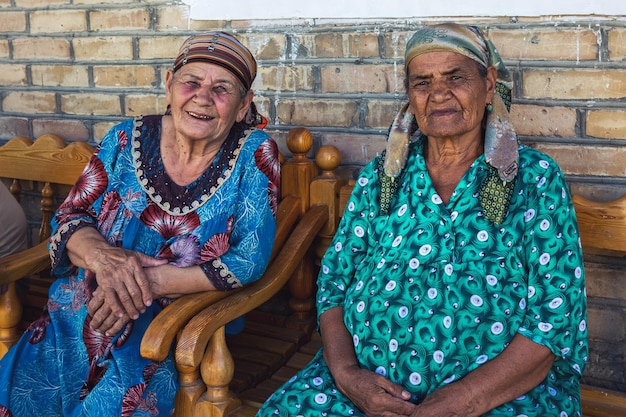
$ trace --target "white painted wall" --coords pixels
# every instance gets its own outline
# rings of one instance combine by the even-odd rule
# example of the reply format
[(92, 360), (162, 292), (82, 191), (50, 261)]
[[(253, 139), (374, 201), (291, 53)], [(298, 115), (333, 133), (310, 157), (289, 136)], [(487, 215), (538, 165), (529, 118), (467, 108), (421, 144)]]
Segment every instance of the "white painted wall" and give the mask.
[(201, 20), (264, 19), (318, 18), (323, 19), (367, 19), (439, 17), (520, 16), (560, 16), (591, 15), (608, 16), (615, 15), (626, 16), (626, 0), (514, 0), (510, 1), (498, 0), (335, 0), (182, 0), (190, 6), (190, 18)]

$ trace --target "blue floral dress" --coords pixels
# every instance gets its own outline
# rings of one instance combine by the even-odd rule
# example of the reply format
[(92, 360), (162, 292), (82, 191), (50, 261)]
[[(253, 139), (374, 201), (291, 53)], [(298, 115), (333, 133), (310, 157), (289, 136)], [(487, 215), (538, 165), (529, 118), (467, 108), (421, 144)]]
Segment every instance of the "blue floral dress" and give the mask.
[[(387, 377), (411, 393), (413, 402), (419, 403), (430, 393), (463, 377), (502, 352), (517, 333), (550, 349), (556, 359), (545, 380), (526, 394), (489, 412), (488, 416), (581, 416), (579, 380), (587, 362), (586, 301), (583, 262), (576, 219), (566, 182), (557, 164), (548, 156), (530, 148), (520, 147), (519, 175), (506, 219), (500, 226), (484, 218), (478, 195), (489, 168), (482, 155), (476, 160), (461, 180), (446, 205), (437, 194), (429, 176), (422, 152), (424, 138), (413, 144), (398, 189), (387, 214), (381, 214), (379, 208), (380, 188), (377, 171), (378, 159), (367, 165), (360, 174), (336, 234), (322, 261), (318, 282), (317, 306), (319, 315), (333, 307), (344, 307), (344, 325), (352, 335), (355, 351), (361, 367)], [(313, 361), (270, 397), (256, 416), (364, 416), (351, 401), (339, 392), (320, 351)]]
[(65, 249), (66, 243), (75, 231), (83, 227), (96, 227), (111, 245), (135, 250), (154, 257), (166, 258), (172, 264), (182, 267), (199, 265), (216, 288), (225, 290), (246, 284), (259, 278), (267, 265), (273, 244), (279, 184), (279, 161), (276, 143), (261, 130), (249, 129), (244, 124), (235, 126), (209, 169), (191, 184), (182, 187), (172, 182), (165, 172), (160, 155), (161, 116), (147, 116), (126, 121), (111, 129), (104, 138), (66, 200), (59, 208), (53, 221), (53, 233), (49, 246), (56, 279), (50, 289), (46, 310), (0, 362), (0, 416), (167, 416), (171, 414), (178, 381), (171, 354), (163, 363), (156, 363), (140, 357), (139, 347), (143, 334), (152, 320), (170, 300), (161, 299), (112, 338), (91, 330), (86, 307), (96, 286), (94, 274), (72, 265)]

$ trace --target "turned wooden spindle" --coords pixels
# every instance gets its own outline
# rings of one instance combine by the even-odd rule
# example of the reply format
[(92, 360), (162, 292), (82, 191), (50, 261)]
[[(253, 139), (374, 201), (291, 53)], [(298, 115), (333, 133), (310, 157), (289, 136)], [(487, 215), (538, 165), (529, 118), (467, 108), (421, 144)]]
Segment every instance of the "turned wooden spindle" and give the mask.
[[(319, 169), (315, 163), (307, 157), (312, 148), (313, 139), (309, 130), (305, 128), (295, 128), (290, 130), (287, 139), (287, 146), (293, 155), (291, 159), (284, 163), (281, 168), (281, 188), (282, 196), (295, 195), (301, 199), (301, 215), (310, 207), (310, 182), (318, 175)], [(291, 310), (291, 316), (288, 322), (288, 327), (303, 329), (308, 334), (315, 324), (313, 311), (315, 306), (313, 297), (314, 293), (314, 281), (316, 277), (312, 262), (312, 253), (307, 253), (289, 281), (288, 286), (290, 294), (289, 306)]]
[(206, 386), (201, 379), (200, 370), (196, 367), (188, 367), (177, 364), (177, 369), (180, 382), (180, 386), (175, 398), (175, 411), (172, 417), (179, 417), (194, 416), (193, 411), (202, 394), (206, 392)]
[(206, 385), (206, 392), (200, 397), (195, 408), (195, 416), (200, 417), (222, 417), (227, 415), (233, 410), (241, 405), (241, 401), (229, 391), (229, 384), (233, 377), (235, 365), (233, 358), (226, 345), (225, 332), (225, 328), (221, 326), (212, 336), (209, 342), (200, 367), (202, 379)]
[(311, 193), (310, 204), (313, 205), (319, 204), (326, 205), (329, 211), (329, 220), (318, 235), (318, 241), (315, 247), (317, 265), (333, 237), (336, 230), (342, 213), (339, 210), (339, 193), (341, 189), (345, 184), (345, 180), (338, 178), (335, 173), (341, 162), (341, 155), (339, 150), (334, 146), (327, 145), (322, 147), (317, 151), (315, 160), (317, 165), (321, 170), (321, 174), (313, 180), (310, 187)]
[(50, 183), (46, 182), (41, 192), (42, 197), (41, 204), (42, 220), (39, 233), (39, 242), (45, 241), (51, 236), (51, 231), (50, 222), (54, 211), (53, 207), (53, 203), (54, 191)]

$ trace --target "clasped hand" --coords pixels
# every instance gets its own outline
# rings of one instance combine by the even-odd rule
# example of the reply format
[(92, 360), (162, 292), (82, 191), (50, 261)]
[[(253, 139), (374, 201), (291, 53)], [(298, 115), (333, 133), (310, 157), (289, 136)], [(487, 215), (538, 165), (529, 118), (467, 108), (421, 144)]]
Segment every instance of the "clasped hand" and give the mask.
[(153, 258), (141, 253), (123, 249), (111, 247), (100, 251), (98, 257), (91, 262), (90, 269), (94, 272), (98, 285), (87, 307), (92, 318), (91, 327), (110, 336), (118, 332), (129, 320), (138, 318), (154, 300), (150, 280), (146, 271), (146, 267), (154, 267), (167, 264), (166, 260)]

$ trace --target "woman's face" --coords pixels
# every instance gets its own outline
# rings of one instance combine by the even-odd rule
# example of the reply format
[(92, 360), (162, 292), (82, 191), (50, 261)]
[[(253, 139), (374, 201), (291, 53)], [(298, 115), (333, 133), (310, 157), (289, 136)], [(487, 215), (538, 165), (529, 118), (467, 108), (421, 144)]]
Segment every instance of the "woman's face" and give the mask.
[(234, 123), (242, 121), (246, 114), (253, 97), (251, 90), (242, 99), (241, 92), (241, 84), (234, 74), (218, 65), (200, 62), (193, 62), (184, 65), (174, 74), (169, 70), (166, 80), (166, 94), (167, 102), (171, 107), (171, 113), (177, 134), (192, 140), (224, 141)]
[(482, 122), (486, 106), (492, 101), (495, 86), (496, 74), (495, 68), (489, 67), (486, 78), (480, 75), (476, 62), (460, 54), (452, 52), (429, 52), (417, 56), (410, 61), (408, 67), (408, 96), (412, 110), (421, 132), (430, 138), (453, 139), (482, 135)]

